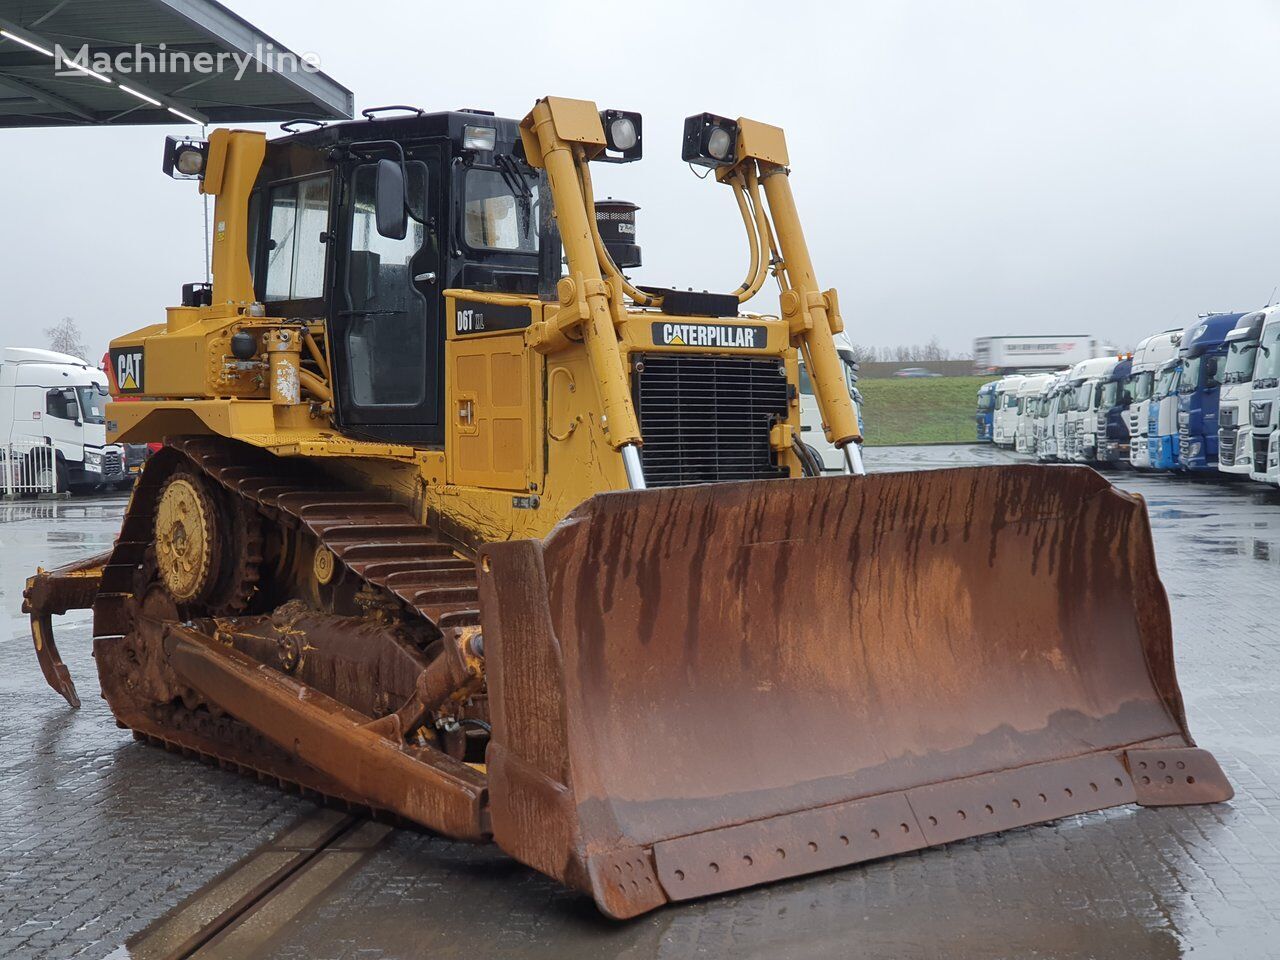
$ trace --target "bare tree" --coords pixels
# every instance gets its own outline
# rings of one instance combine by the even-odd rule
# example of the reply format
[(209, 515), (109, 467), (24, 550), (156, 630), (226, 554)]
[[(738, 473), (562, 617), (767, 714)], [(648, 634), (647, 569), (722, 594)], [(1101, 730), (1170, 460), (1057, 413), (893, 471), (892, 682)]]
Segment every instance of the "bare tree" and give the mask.
[(942, 361), (946, 361), (950, 359), (951, 355), (950, 351), (941, 345), (936, 335), (920, 351), (919, 359), (927, 362)]
[(860, 362), (904, 363), (939, 362), (972, 359), (971, 352), (954, 352), (942, 344), (935, 335), (928, 343), (922, 346), (917, 344), (876, 347), (872, 346), (866, 347), (856, 344), (852, 344), (856, 360)]
[(938, 362), (964, 358), (952, 353), (950, 349), (943, 346), (935, 335), (927, 344), (902, 344), (890, 347), (868, 348), (867, 360), (877, 360), (881, 362), (898, 364), (928, 362)]
[(43, 331), (49, 342), (49, 349), (83, 359), (87, 350), (83, 343), (81, 332), (76, 321), (70, 317), (64, 317), (55, 325)]
[(850, 344), (855, 362), (861, 363), (866, 362), (874, 362), (877, 358), (877, 349), (874, 347), (867, 347), (854, 343)]

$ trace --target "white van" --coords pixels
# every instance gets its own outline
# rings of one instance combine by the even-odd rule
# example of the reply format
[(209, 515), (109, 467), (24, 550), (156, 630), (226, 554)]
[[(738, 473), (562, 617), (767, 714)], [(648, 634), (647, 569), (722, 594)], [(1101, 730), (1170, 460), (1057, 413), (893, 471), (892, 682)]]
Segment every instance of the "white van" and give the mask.
[(995, 390), (996, 398), (993, 420), (993, 441), (995, 445), (1008, 448), (1014, 446), (1018, 416), (1017, 403), (1018, 390), (1025, 377), (1018, 375), (1011, 375), (1005, 377), (997, 383)]
[[(845, 462), (842, 452), (827, 440), (823, 429), (821, 416), (812, 383), (801, 358), (800, 365), (800, 402), (801, 440), (816, 453), (824, 472), (844, 472)], [(837, 352), (842, 362), (846, 380), (858, 419), (859, 429), (863, 426), (862, 409), (862, 397), (856, 385), (858, 367), (852, 347), (844, 334), (836, 334), (835, 339)]]
[(35, 348), (4, 347), (0, 352), (0, 448), (30, 462), (30, 468), (48, 474), (51, 462), (30, 454), (33, 446), (51, 447), (52, 476), (42, 477), (38, 485), (60, 491), (90, 491), (106, 484), (122, 484), (126, 482), (121, 446), (106, 443), (105, 408), (109, 399), (106, 375), (74, 356)]
[(1155, 386), (1156, 372), (1162, 364), (1178, 355), (1183, 329), (1173, 328), (1145, 338), (1138, 343), (1133, 355), (1132, 367), (1129, 380), (1132, 403), (1125, 416), (1130, 436), (1130, 464), (1136, 468), (1148, 468), (1150, 464), (1148, 441), (1148, 430), (1149, 406)]

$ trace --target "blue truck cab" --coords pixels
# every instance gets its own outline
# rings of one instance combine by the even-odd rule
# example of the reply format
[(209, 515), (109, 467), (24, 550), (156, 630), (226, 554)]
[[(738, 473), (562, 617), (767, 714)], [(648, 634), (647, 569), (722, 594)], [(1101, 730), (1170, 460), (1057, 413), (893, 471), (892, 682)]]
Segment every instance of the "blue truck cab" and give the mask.
[(977, 441), (982, 442), (991, 442), (993, 438), (993, 420), (996, 398), (995, 388), (999, 381), (992, 381), (982, 385), (978, 390), (977, 401), (976, 426)]
[(1182, 366), (1177, 388), (1178, 466), (1188, 472), (1217, 471), (1219, 452), (1219, 398), (1229, 347), (1227, 337), (1245, 313), (1205, 314), (1185, 331), (1179, 350)]
[(1132, 402), (1129, 380), (1132, 372), (1133, 356), (1129, 354), (1118, 361), (1111, 373), (1103, 382), (1099, 402), (1096, 428), (1095, 461), (1105, 463), (1128, 462), (1130, 453), (1130, 439), (1127, 414)]

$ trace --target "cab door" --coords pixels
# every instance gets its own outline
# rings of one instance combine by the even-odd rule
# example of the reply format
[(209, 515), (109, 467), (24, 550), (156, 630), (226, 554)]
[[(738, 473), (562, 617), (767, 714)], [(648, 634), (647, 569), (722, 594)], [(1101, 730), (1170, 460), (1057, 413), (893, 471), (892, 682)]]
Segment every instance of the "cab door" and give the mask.
[(412, 214), (404, 240), (389, 239), (377, 233), (375, 203), (376, 161), (354, 160), (342, 168), (346, 191), (341, 224), (342, 249), (337, 259), (329, 327), (338, 383), (337, 406), (339, 424), (356, 435), (390, 441), (426, 445), (443, 445), (442, 402), (441, 262), (435, 212), (438, 208), (440, 169), (436, 147), (406, 148), (405, 168), (408, 204)]
[(49, 388), (45, 393), (44, 434), (68, 462), (78, 465), (84, 462), (84, 429), (75, 390), (70, 387)]

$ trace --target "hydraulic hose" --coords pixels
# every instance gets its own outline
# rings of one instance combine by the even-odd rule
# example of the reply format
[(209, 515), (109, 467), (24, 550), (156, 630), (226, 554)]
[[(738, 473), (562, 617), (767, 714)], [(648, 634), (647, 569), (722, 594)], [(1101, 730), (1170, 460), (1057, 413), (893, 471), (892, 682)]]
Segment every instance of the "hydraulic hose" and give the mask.
[(598, 261), (602, 270), (607, 277), (618, 281), (626, 295), (640, 306), (656, 306), (660, 304), (660, 298), (656, 298), (637, 289), (624, 277), (612, 258), (604, 244), (594, 215), (595, 205), (591, 175), (589, 169), (589, 162), (581, 159), (575, 151), (574, 161), (586, 207), (589, 212), (588, 219), (590, 232)]
[(817, 477), (822, 475), (822, 468), (815, 452), (811, 447), (798, 437), (793, 440), (794, 451), (801, 464), (802, 477)]
[(781, 290), (786, 290), (790, 285), (787, 274), (785, 261), (782, 257), (771, 225), (765, 213), (758, 177), (754, 165), (748, 165), (746, 174), (748, 194), (756, 212), (757, 228), (760, 234), (762, 245), (768, 250), (769, 256), (766, 260), (765, 267), (771, 262), (774, 266), (774, 274)]
[(762, 245), (763, 239), (759, 229), (759, 224), (744, 186), (744, 179), (741, 174), (735, 174), (729, 182), (734, 192), (744, 223), (750, 250), (750, 264), (746, 278), (735, 293), (741, 303), (751, 299), (759, 290), (767, 276), (767, 260), (762, 260)]
[[(765, 237), (769, 236), (772, 247), (772, 235), (759, 198), (758, 186), (754, 187), (755, 195), (754, 200), (747, 194), (741, 181), (736, 179), (730, 181), (744, 221), (750, 249), (750, 264), (747, 277), (734, 293), (740, 303), (749, 300), (759, 291), (768, 275), (768, 258), (763, 256)], [(640, 291), (623, 276), (604, 244), (593, 215), (589, 225), (597, 258), (605, 275), (619, 282), (627, 296), (640, 306), (659, 306), (661, 299)], [(581, 189), (588, 208), (594, 212), (594, 198), (593, 185), (588, 162), (575, 157)], [(754, 185), (754, 173), (750, 173), (750, 182)]]

